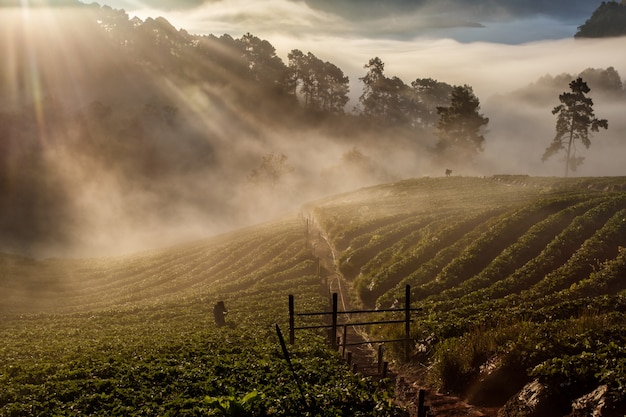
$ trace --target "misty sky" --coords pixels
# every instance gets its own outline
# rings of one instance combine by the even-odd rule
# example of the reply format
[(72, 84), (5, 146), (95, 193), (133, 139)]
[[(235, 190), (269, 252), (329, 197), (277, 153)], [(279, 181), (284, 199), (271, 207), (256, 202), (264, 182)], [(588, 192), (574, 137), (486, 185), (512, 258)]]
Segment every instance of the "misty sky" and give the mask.
[(614, 67), (625, 77), (626, 67), (622, 44), (618, 53), (611, 47), (603, 47), (573, 40), (577, 27), (583, 24), (600, 4), (602, 0), (567, 0), (546, 2), (541, 0), (314, 0), (166, 0), (103, 0), (108, 6), (125, 9), (130, 15), (142, 18), (163, 16), (178, 28), (183, 28), (194, 34), (229, 34), (236, 38), (248, 32), (271, 42), (286, 63), (287, 53), (293, 49), (312, 52), (320, 58), (337, 64), (351, 79), (352, 97), (358, 97), (360, 88), (358, 77), (364, 75), (363, 66), (371, 57), (378, 56), (385, 62), (387, 76), (398, 76), (408, 83), (416, 78), (430, 77), (453, 84), (470, 84), (481, 96), (504, 92), (527, 85), (545, 74), (576, 73), (588, 67)]
[(573, 36), (577, 27), (583, 23), (600, 4), (602, 0), (566, 0), (548, 2), (541, 0), (384, 0), (262, 0), (253, 2), (238, 0), (105, 0), (104, 3), (140, 16), (159, 14), (195, 33), (229, 33), (236, 36), (248, 31), (259, 36), (278, 34), (301, 37), (334, 34), (338, 36), (370, 38), (412, 39), (417, 36), (448, 37), (464, 42), (483, 41), (514, 44), (538, 40), (567, 38)]

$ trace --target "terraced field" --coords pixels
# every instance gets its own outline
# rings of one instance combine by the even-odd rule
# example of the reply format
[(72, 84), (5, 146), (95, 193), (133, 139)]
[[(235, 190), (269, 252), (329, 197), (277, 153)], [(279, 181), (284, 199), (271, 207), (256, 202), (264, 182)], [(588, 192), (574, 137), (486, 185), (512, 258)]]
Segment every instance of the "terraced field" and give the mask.
[[(112, 259), (66, 260), (34, 260), (8, 255), (0, 256), (0, 416), (89, 415), (144, 415), (148, 416), (209, 415), (371, 415), (388, 416), (401, 415), (390, 400), (392, 387), (352, 374), (335, 352), (328, 351), (324, 339), (313, 333), (299, 332), (296, 346), (289, 346), (296, 378), (286, 363), (274, 328), (277, 323), (286, 331), (288, 294), (294, 294), (301, 309), (323, 310), (329, 303), (317, 272), (316, 262), (305, 243), (305, 228), (300, 218), (293, 218), (174, 248)], [(217, 301), (225, 301), (227, 326), (218, 328), (214, 322), (213, 307)]]
[[(340, 271), (351, 280), (363, 303), (370, 308), (388, 308), (402, 302), (406, 284), (411, 286), (412, 298), (421, 309), (411, 329), (416, 338), (411, 366), (422, 380), (447, 392), (457, 393), (480, 405), (502, 407), (501, 415), (569, 415), (574, 401), (579, 400), (578, 409), (597, 406), (600, 397), (604, 403), (603, 415), (623, 415), (626, 398), (626, 195), (625, 178), (561, 179), (504, 176), (489, 178), (437, 178), (406, 181), (347, 194), (307, 207), (308, 213), (328, 237), (336, 252)], [(541, 399), (531, 407), (531, 398)], [(589, 398), (596, 396), (595, 406)]]
[[(287, 328), (287, 294), (294, 294), (300, 310), (322, 310), (328, 306), (327, 293), (311, 246), (306, 243), (306, 224), (314, 224), (332, 247), (338, 268), (353, 288), (353, 297), (366, 307), (401, 306), (406, 285), (410, 285), (414, 307), (421, 307), (412, 325), (413, 353), (407, 364), (391, 344), (387, 350), (398, 357), (396, 364), (423, 384), (463, 396), (475, 404), (499, 408), (501, 416), (588, 415), (594, 410), (621, 417), (626, 410), (626, 178), (561, 179), (502, 176), (489, 178), (424, 178), (367, 188), (305, 205), (302, 213), (310, 222), (294, 217), (173, 248), (108, 259), (31, 259), (5, 254), (0, 256), (0, 416), (25, 415), (403, 415), (393, 404), (389, 385), (352, 374), (317, 333), (298, 333), (298, 343), (291, 347), (295, 378), (282, 356), (273, 324)], [(218, 328), (213, 321), (213, 305), (222, 300), (228, 309), (227, 326)], [(401, 337), (377, 327), (368, 329), (371, 337)]]

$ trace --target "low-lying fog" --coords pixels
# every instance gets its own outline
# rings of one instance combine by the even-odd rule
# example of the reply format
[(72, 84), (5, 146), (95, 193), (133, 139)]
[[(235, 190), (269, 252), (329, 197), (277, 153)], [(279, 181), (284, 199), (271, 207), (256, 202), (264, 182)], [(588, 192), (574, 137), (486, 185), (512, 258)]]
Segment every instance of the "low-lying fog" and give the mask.
[[(541, 156), (553, 137), (556, 117), (550, 111), (559, 104), (558, 94), (567, 90), (567, 80), (559, 89), (549, 89), (531, 98), (519, 91), (539, 91), (540, 85), (531, 85), (544, 75), (577, 74), (588, 68), (614, 68), (624, 80), (626, 69), (625, 38), (594, 40), (553, 40), (513, 45), (493, 43), (463, 43), (455, 40), (418, 37), (411, 39), (373, 39), (323, 34), (266, 37), (287, 64), (286, 55), (292, 49), (312, 52), (320, 59), (334, 63), (350, 77), (351, 100), (345, 110), (352, 111), (362, 90), (363, 65), (377, 55), (385, 64), (385, 76), (399, 76), (407, 85), (417, 78), (431, 78), (455, 85), (470, 84), (481, 102), (481, 112), (490, 119), (483, 153), (474, 161), (465, 165), (447, 166), (434, 162), (427, 150), (434, 138), (362, 137), (359, 142), (332, 137), (317, 130), (261, 124), (249, 126), (246, 113), (233, 106), (223, 91), (211, 91), (211, 87), (183, 84), (173, 79), (137, 80), (125, 72), (124, 61), (119, 62), (115, 73), (142, 104), (141, 97), (157, 97), (177, 106), (169, 125), (150, 124), (150, 111), (167, 112), (167, 106), (145, 109), (126, 103), (112, 110), (93, 106), (95, 100), (116, 104), (115, 91), (104, 82), (93, 87), (92, 72), (107, 59), (80, 37), (80, 28), (69, 28), (77, 36), (68, 47), (60, 32), (53, 31), (50, 43), (60, 42), (38, 57), (36, 48), (25, 51), (32, 72), (19, 79), (36, 94), (36, 77), (50, 77), (49, 83), (59, 82), (54, 98), (63, 102), (58, 111), (71, 107), (73, 112), (103, 114), (98, 126), (68, 116), (54, 137), (47, 137), (41, 123), (55, 119), (56, 115), (33, 114), (31, 126), (45, 154), (45, 164), (57, 174), (37, 189), (38, 195), (25, 195), (23, 190), (11, 188), (12, 180), (30, 175), (29, 166), (16, 166), (3, 157), (5, 180), (2, 205), (11, 216), (3, 219), (3, 227), (19, 236), (22, 225), (41, 205), (58, 197), (64, 200), (40, 223), (11, 244), (4, 243), (1, 249), (36, 256), (97, 256), (119, 254), (200, 238), (298, 211), (303, 203), (323, 196), (381, 182), (424, 176), (442, 176), (448, 167), (456, 175), (524, 174), (536, 176), (562, 176), (564, 163), (557, 157), (541, 163)], [(596, 117), (608, 119), (609, 129), (593, 135), (591, 149), (578, 148), (585, 161), (574, 176), (626, 176), (623, 160), (626, 150), (625, 92), (618, 98), (595, 94), (591, 85)], [(133, 159), (122, 160), (112, 151), (130, 147), (124, 135), (131, 134), (156, 143), (155, 154), (141, 162), (148, 165), (137, 168)], [(268, 155), (286, 155), (279, 181), (251, 182), (251, 175)], [(3, 49), (5, 93), (11, 81), (11, 57), (19, 56), (5, 32)], [(88, 154), (70, 144), (87, 140), (92, 148)], [(137, 169), (151, 174), (138, 180), (129, 179)], [(63, 66), (43, 68), (35, 60), (55, 62)], [(59, 196), (46, 195), (52, 185), (62, 190)], [(98, 140), (107, 140), (114, 144), (101, 148)], [(23, 205), (24, 211), (6, 209)], [(158, 91), (145, 91), (156, 85), (160, 86)]]

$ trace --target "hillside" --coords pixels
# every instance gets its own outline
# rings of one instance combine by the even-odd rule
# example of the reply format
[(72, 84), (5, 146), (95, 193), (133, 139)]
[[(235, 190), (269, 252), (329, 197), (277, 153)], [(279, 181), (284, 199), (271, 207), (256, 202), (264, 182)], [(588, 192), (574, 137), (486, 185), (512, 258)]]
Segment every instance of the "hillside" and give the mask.
[(406, 284), (411, 285), (412, 299), (423, 311), (417, 314), (412, 329), (416, 338), (413, 357), (408, 366), (424, 383), (437, 385), (443, 392), (455, 392), (477, 405), (501, 407), (500, 415), (583, 415), (598, 406), (604, 415), (622, 415), (624, 408), (624, 329), (626, 253), (626, 184), (624, 178), (564, 179), (499, 176), (490, 178), (437, 178), (408, 181), (367, 189), (309, 207), (309, 213), (331, 241), (339, 267), (367, 307), (387, 308), (401, 304)]
[[(296, 371), (304, 386), (304, 404), (281, 357), (272, 324), (287, 328), (287, 294), (294, 294), (300, 310), (322, 310), (328, 304), (323, 271), (318, 269), (315, 251), (305, 240), (313, 223), (332, 247), (337, 265), (353, 292), (353, 298), (367, 307), (399, 306), (406, 284), (411, 286), (413, 305), (423, 309), (415, 313), (411, 331), (414, 342), (411, 358), (405, 363), (392, 343), (387, 352), (397, 356), (394, 367), (425, 385), (466, 398), (472, 404), (500, 409), (500, 416), (583, 416), (594, 408), (609, 416), (624, 415), (625, 348), (626, 184), (625, 178), (536, 178), (524, 176), (499, 176), (486, 178), (424, 178), (366, 188), (308, 204), (303, 209), (304, 220), (295, 217), (180, 246), (123, 257), (84, 259), (34, 259), (9, 255), (0, 256), (0, 387), (0, 416), (46, 413), (68, 415), (75, 411), (121, 415), (132, 411), (152, 415), (185, 410), (188, 415), (221, 415), (210, 398), (243, 407), (250, 415), (304, 413), (332, 415), (340, 409), (354, 415), (376, 406), (377, 415), (402, 415), (387, 402), (389, 386), (352, 375), (315, 333), (303, 334), (294, 347)], [(228, 307), (227, 327), (216, 329), (210, 309), (220, 299)], [(327, 413), (310, 411), (312, 397), (326, 405)], [(371, 337), (390, 336), (377, 327), (367, 329)], [(242, 400), (248, 394), (258, 399), (252, 406)]]

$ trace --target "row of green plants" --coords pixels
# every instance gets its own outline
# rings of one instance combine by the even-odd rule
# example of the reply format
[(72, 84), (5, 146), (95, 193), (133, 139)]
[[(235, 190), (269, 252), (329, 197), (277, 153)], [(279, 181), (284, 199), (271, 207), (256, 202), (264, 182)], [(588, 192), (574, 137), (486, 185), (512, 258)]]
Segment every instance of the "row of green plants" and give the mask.
[(228, 238), (219, 237), (170, 248), (141, 253), (132, 256), (101, 259), (53, 259), (35, 260), (2, 254), (0, 264), (0, 311), (17, 312), (47, 311), (68, 312), (112, 306), (152, 304), (157, 301), (194, 297), (199, 293), (239, 284), (244, 281), (255, 281), (258, 274), (270, 274), (274, 271), (281, 271), (312, 257), (305, 250), (301, 223), (295, 218), (236, 233)]
[[(351, 263), (353, 285), (365, 303), (386, 308), (402, 302), (405, 285), (411, 285), (413, 306), (423, 308), (414, 314), (412, 333), (415, 339), (414, 354), (410, 363), (426, 382), (449, 392), (465, 395), (474, 402), (501, 407), (526, 384), (534, 380), (544, 385), (560, 412), (568, 414), (574, 400), (601, 387), (609, 410), (622, 410), (626, 405), (624, 390), (626, 367), (623, 353), (626, 289), (626, 195), (621, 191), (626, 184), (624, 178), (572, 179), (535, 178), (523, 176), (500, 176), (482, 179), (445, 178), (437, 180), (443, 184), (439, 195), (433, 179), (413, 180), (414, 193), (406, 193), (407, 184), (380, 187), (379, 201), (387, 202), (390, 212), (403, 210), (414, 213), (414, 220), (391, 226), (364, 230), (361, 235), (355, 235), (343, 251), (336, 248), (340, 265)], [(373, 239), (386, 241), (385, 249), (371, 253), (370, 261), (356, 263), (357, 245)], [(401, 337), (402, 329), (385, 330), (372, 328), (370, 332), (377, 337)], [(422, 208), (434, 202), (445, 201), (445, 210), (425, 214)], [(359, 217), (351, 216), (350, 230), (358, 230), (361, 217), (369, 224), (373, 222), (363, 211)], [(348, 219), (335, 215), (342, 210), (331, 210), (335, 227)], [(343, 199), (345, 207), (360, 199), (356, 193)], [(450, 189), (458, 188), (459, 202), (450, 202)], [(402, 350), (391, 348), (398, 361), (402, 360)], [(318, 210), (319, 224), (324, 224), (325, 210)], [(463, 230), (460, 225), (469, 224), (476, 218), (475, 224)], [(371, 189), (367, 193), (373, 199), (376, 191)], [(441, 213), (438, 221), (432, 220), (436, 213)], [(432, 201), (416, 202), (417, 197)]]
[(507, 295), (516, 292), (516, 288), (521, 289), (523, 285), (522, 275), (528, 275), (528, 270), (524, 268), (534, 264), (533, 262), (549, 242), (553, 241), (560, 231), (578, 215), (590, 208), (596, 202), (592, 200), (587, 202), (575, 203), (564, 209), (540, 219), (530, 227), (515, 242), (501, 250), (493, 261), (477, 274), (453, 287), (430, 296), (430, 300), (447, 300), (461, 298), (461, 300), (455, 301), (471, 305), (486, 299), (496, 299)]
[[(456, 286), (445, 289), (438, 294), (431, 290), (431, 299), (448, 300), (447, 308), (451, 307), (450, 303), (457, 304), (477, 305), (482, 300), (491, 300), (511, 294), (523, 291), (526, 297), (534, 291), (540, 295), (550, 293), (554, 288), (543, 288), (561, 276), (576, 278), (574, 268), (588, 272), (590, 267), (615, 254), (619, 243), (620, 234), (618, 229), (613, 230), (614, 239), (606, 244), (612, 245), (612, 254), (598, 253), (588, 254), (590, 259), (585, 260), (575, 256), (578, 249), (591, 245), (592, 240), (602, 239), (602, 230), (607, 217), (616, 210), (612, 201), (607, 202), (591, 201), (573, 205), (548, 218), (546, 222), (540, 222), (514, 244), (502, 250), (501, 254), (508, 255), (507, 260), (518, 266), (507, 274), (502, 272), (498, 257), (479, 273)], [(524, 255), (527, 249), (534, 257), (524, 257), (521, 261), (516, 258)], [(428, 289), (419, 289), (418, 293), (424, 293)], [(606, 204), (613, 207), (607, 212)], [(493, 274), (491, 279), (485, 279), (489, 274)], [(481, 288), (471, 288), (479, 283)], [(619, 212), (614, 215), (619, 220)], [(537, 290), (532, 290), (535, 286), (539, 286)], [(608, 228), (615, 228), (610, 223)], [(494, 268), (499, 274), (494, 274)]]
[[(23, 318), (11, 332), (3, 325), (2, 362), (0, 369), (0, 416), (47, 415), (219, 415), (399, 415), (392, 404), (390, 391), (383, 385), (353, 375), (336, 355), (330, 355), (324, 341), (317, 336), (309, 334), (290, 350), (294, 373), (287, 366), (276, 337), (265, 326), (245, 325), (215, 329), (207, 319), (210, 314), (204, 306), (197, 305), (182, 308), (121, 312), (90, 316)], [(159, 314), (158, 320), (151, 316)]]
[[(80, 260), (54, 259), (44, 260), (14, 259), (1, 263), (0, 288), (13, 290), (14, 300), (3, 293), (0, 300), (0, 416), (127, 415), (164, 416), (294, 416), (401, 416), (404, 412), (393, 403), (393, 387), (389, 380), (375, 380), (354, 374), (336, 352), (329, 349), (324, 338), (314, 332), (299, 332), (295, 344), (287, 346), (291, 364), (286, 361), (276, 329), (276, 323), (286, 332), (288, 327), (288, 293), (296, 297), (300, 309), (318, 311), (328, 307), (327, 294), (317, 273), (316, 261), (305, 243), (302, 221), (293, 218), (166, 250), (158, 250), (125, 257)], [(215, 325), (213, 307), (217, 301), (223, 301), (227, 309), (225, 327)], [(15, 282), (23, 277), (32, 292), (25, 291), (24, 283)], [(54, 287), (44, 287), (51, 280), (59, 284)]]
[(383, 258), (376, 256), (362, 267), (361, 273), (355, 282), (355, 287), (362, 298), (370, 305), (374, 305), (386, 292), (395, 287), (408, 276), (414, 278), (425, 277), (419, 270), (423, 267), (428, 267), (432, 259), (440, 266), (443, 259), (452, 260), (456, 258), (462, 249), (486, 227), (484, 222), (489, 222), (494, 214), (493, 210), (474, 214), (451, 215), (434, 222), (421, 230), (423, 234), (407, 249), (391, 246), (389, 251), (381, 253)]

